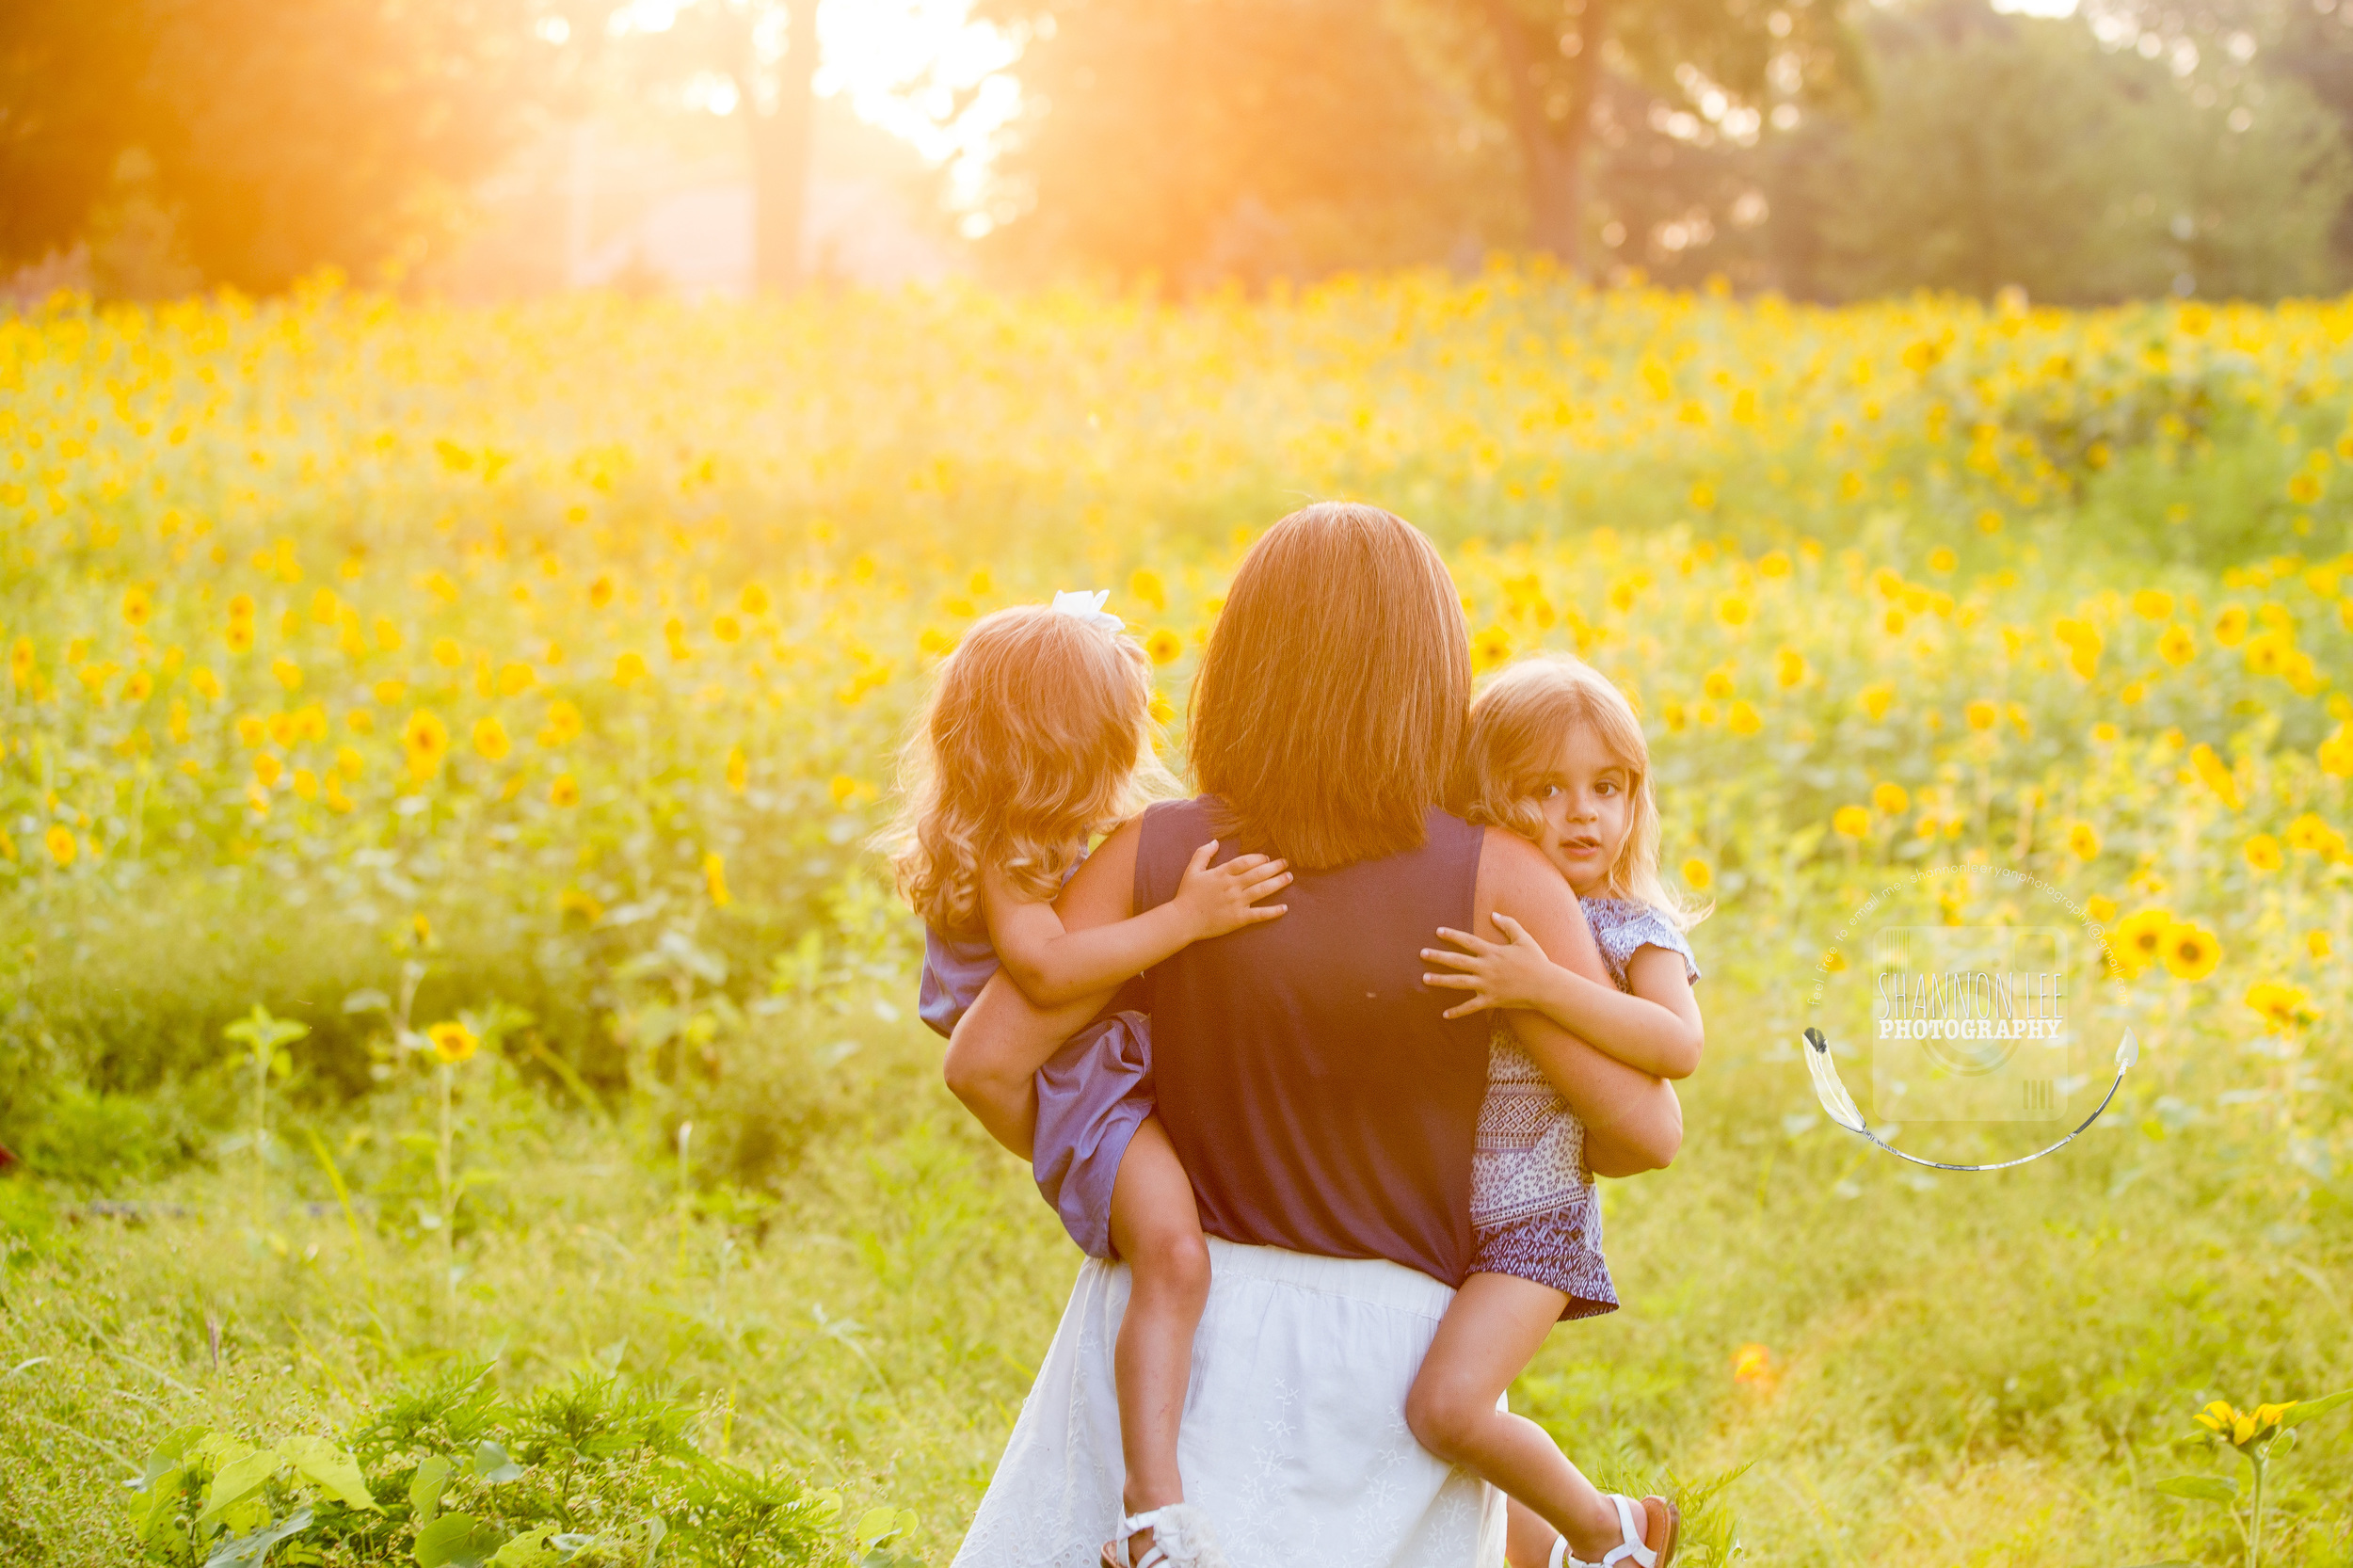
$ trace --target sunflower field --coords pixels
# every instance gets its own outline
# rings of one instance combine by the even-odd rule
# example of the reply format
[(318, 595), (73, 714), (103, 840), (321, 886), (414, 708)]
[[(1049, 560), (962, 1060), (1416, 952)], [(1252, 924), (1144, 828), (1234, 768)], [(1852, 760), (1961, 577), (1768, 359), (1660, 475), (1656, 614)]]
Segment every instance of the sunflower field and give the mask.
[[(2353, 1384), (2353, 301), (2073, 311), (1926, 296), (1842, 309), (1579, 283), (1531, 263), (1194, 300), (943, 288), (749, 305), (581, 296), (465, 310), (313, 285), (286, 299), (101, 308), (65, 296), (0, 328), (0, 1560), (14, 1562), (948, 1561), (1050, 1334), (1076, 1259), (1027, 1179), (947, 1098), (911, 999), (919, 936), (867, 843), (890, 808), (894, 750), (938, 657), (986, 610), (1099, 585), (1153, 655), (1176, 758), (1190, 675), (1237, 558), (1258, 530), (1309, 498), (1369, 499), (1424, 526), (1449, 555), (1483, 672), (1534, 648), (1575, 648), (1632, 695), (1651, 733), (1669, 877), (1716, 907), (1693, 932), (1710, 1041), (1674, 1168), (1607, 1188), (1623, 1313), (1563, 1328), (1513, 1397), (1598, 1475), (1683, 1489), (1695, 1563), (2235, 1562), (2259, 1528), (2273, 1561), (2353, 1565), (2353, 1420), (2273, 1421), (2262, 1525), (2237, 1487), (2261, 1451), (2194, 1412), (2308, 1401)], [(2021, 869), (2101, 928), (2141, 1058), (2110, 1112), (2059, 1156), (1999, 1175), (1931, 1174), (1875, 1153), (1818, 1113), (1796, 1044), (1810, 983), (1845, 963), (1832, 934), (1881, 885), (1937, 865)]]

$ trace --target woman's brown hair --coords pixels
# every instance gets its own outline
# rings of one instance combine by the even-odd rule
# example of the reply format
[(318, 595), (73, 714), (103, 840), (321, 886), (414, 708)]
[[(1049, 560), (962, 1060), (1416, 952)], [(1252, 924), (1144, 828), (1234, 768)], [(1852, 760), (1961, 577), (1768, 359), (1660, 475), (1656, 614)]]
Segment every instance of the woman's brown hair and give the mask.
[(1443, 803), (1465, 733), (1471, 676), (1467, 630), (1455, 586), (1433, 542), (1405, 520), (1370, 505), (1321, 502), (1282, 518), (1248, 552), (1229, 589), (1191, 691), (1189, 742), (1196, 784), (1223, 804), (1223, 832), (1311, 870), (1399, 853), (1421, 844), (1426, 808)]
[(1690, 904), (1667, 888), (1659, 872), (1661, 827), (1654, 793), (1646, 737), (1631, 704), (1615, 684), (1587, 663), (1566, 653), (1537, 653), (1516, 660), (1493, 677), (1470, 707), (1470, 733), (1465, 755), (1465, 817), (1475, 823), (1499, 826), (1535, 842), (1544, 833), (1539, 792), (1558, 765), (1563, 736), (1576, 727), (1588, 727), (1627, 772), (1629, 815), (1626, 837), (1607, 876), (1606, 894), (1649, 904), (1684, 930), (1705, 919), (1714, 906)]

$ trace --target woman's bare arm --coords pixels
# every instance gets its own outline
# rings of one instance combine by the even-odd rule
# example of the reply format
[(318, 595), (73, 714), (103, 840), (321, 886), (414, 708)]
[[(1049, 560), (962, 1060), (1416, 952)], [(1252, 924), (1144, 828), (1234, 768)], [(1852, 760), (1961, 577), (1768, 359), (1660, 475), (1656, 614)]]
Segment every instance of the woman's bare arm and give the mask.
[[(1115, 985), (1049, 1009), (1034, 1007), (1006, 974), (994, 975), (958, 1024), (949, 1044), (943, 1069), (948, 1087), (1000, 1144), (1026, 1160), (1031, 1155), (1035, 1118), (1034, 1075), (1066, 1038), (1092, 1018), (1115, 990)], [(1064, 930), (1084, 929), (1128, 919), (1132, 913), (1135, 857), (1140, 838), (1140, 819), (1133, 819), (1115, 831), (1085, 861), (1056, 902), (1055, 910)]]
[[(1504, 1015), (1520, 1043), (1585, 1125), (1588, 1161), (1597, 1174), (1617, 1176), (1665, 1167), (1680, 1148), (1683, 1115), (1672, 1087), (1665, 1080), (1618, 1062), (1535, 1011), (1513, 1011)], [(1475, 899), (1478, 935), (1494, 942), (1506, 935), (1492, 919), (1498, 910), (1512, 916), (1559, 966), (1604, 985), (1612, 984), (1574, 896), (1560, 873), (1535, 846), (1501, 829), (1489, 828), (1481, 853)]]

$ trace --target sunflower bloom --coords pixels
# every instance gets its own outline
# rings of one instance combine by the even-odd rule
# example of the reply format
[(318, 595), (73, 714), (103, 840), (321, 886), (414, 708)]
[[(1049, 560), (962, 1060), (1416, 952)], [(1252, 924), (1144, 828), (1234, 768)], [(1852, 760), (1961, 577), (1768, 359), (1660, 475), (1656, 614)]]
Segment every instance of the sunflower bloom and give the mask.
[(44, 832), (44, 844), (57, 866), (61, 868), (71, 867), (78, 856), (78, 843), (72, 832), (62, 824), (53, 824)]
[(477, 1036), (461, 1022), (446, 1021), (430, 1026), (425, 1032), (437, 1058), (444, 1064), (454, 1064), (465, 1062), (477, 1052), (479, 1042)]
[(2162, 958), (2165, 935), (2176, 922), (2170, 911), (2161, 908), (2147, 908), (2136, 912), (2112, 928), (2113, 951), (2128, 975), (2135, 975)]
[(2244, 1003), (2262, 1018), (2267, 1032), (2280, 1035), (2295, 1029), (2307, 1016), (2309, 994), (2301, 987), (2272, 981), (2263, 981), (2250, 985), (2243, 997)]
[(448, 752), (449, 735), (445, 723), (430, 710), (418, 710), (410, 714), (403, 728), (401, 739), (411, 776), (421, 783), (430, 779), (438, 773)]
[(2233, 774), (2211, 745), (2201, 743), (2193, 748), (2190, 757), (2191, 767), (2223, 803), (2234, 810), (2242, 808), (2243, 804)]
[(2175, 978), (2190, 981), (2203, 979), (2212, 972), (2219, 961), (2220, 947), (2213, 933), (2193, 923), (2183, 922), (2169, 929), (2162, 938), (2161, 952), (2166, 968)]

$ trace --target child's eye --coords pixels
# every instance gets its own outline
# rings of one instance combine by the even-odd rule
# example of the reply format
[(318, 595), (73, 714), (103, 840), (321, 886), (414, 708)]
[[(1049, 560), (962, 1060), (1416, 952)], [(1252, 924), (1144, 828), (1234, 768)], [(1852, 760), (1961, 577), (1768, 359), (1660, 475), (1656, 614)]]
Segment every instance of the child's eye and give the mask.
[(1548, 801), (1558, 797), (1563, 792), (1561, 787), (1557, 784), (1546, 784), (1540, 788), (1537, 799), (1544, 801)]

